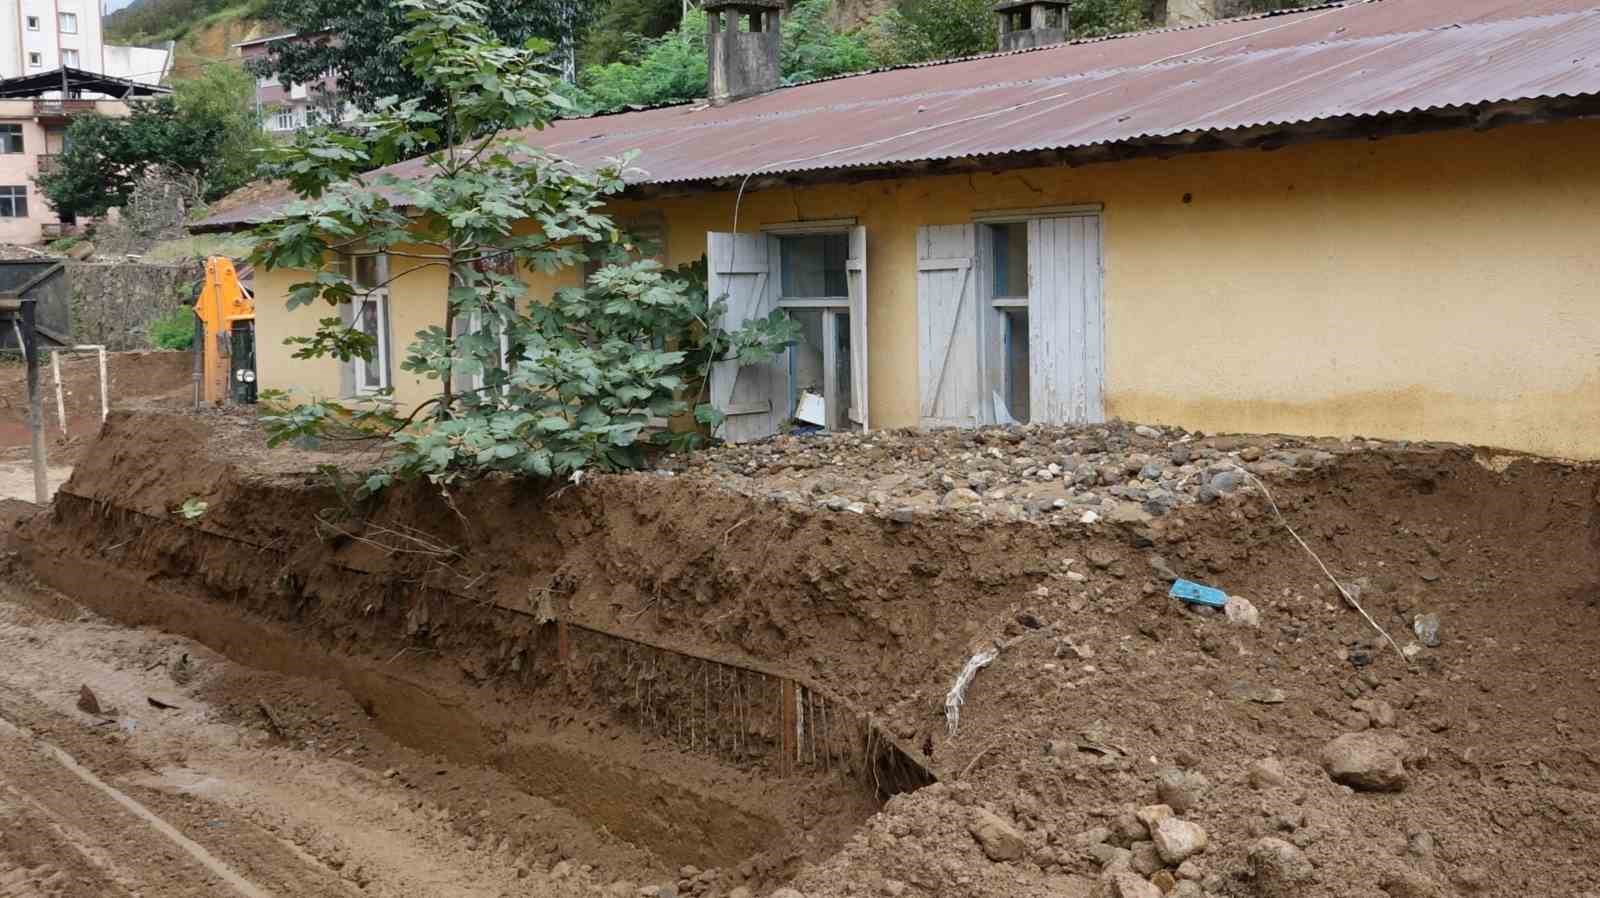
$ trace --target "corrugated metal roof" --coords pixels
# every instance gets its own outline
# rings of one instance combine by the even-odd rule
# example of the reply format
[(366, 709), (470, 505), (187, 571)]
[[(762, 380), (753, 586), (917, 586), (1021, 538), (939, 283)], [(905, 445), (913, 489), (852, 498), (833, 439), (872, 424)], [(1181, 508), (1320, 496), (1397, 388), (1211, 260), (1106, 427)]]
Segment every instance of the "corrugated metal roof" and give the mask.
[[(637, 150), (638, 184), (669, 184), (1080, 148), (1196, 133), (1304, 123), (1349, 116), (1377, 116), (1508, 101), (1600, 94), (1600, 0), (1365, 0), (1298, 11), (897, 69), (797, 85), (721, 107), (691, 104), (559, 122), (531, 139), (551, 152), (585, 166)], [(210, 217), (199, 228), (225, 227), (270, 217), (279, 202), (261, 198)], [(423, 171), (415, 160), (390, 168), (402, 178)]]

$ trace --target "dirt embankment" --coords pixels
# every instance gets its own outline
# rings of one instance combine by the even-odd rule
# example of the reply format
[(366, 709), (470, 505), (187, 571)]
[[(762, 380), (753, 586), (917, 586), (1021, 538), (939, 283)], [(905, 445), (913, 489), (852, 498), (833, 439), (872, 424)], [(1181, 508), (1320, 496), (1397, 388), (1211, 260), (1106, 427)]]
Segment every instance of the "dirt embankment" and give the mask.
[[(496, 481), (449, 494), (414, 487), (354, 508), (303, 457), (259, 453), (239, 418), (119, 413), (28, 540), (40, 576), (121, 619), (186, 632), (244, 663), (333, 679), (355, 694), (386, 733), (423, 749), (516, 772), (525, 786), (675, 863), (723, 869), (697, 889), (713, 894), (792, 877), (808, 894), (1009, 895), (1142, 894), (1136, 884), (1192, 895), (1575, 894), (1586, 880), (1600, 826), (1600, 699), (1600, 473), (1594, 468), (1445, 447), (1318, 446), (1327, 458), (1304, 470), (1281, 466), (1269, 483), (1287, 521), (1411, 657), (1405, 661), (1344, 603), (1258, 492), (1245, 489), (1151, 515), (1056, 525), (982, 518), (979, 509), (860, 514), (786, 489), (774, 499), (743, 481), (737, 494), (707, 475), (599, 477), (553, 493)], [(1238, 459), (1286, 450), (1292, 440), (1222, 441), (1114, 427), (1059, 437), (1101, 462), (1132, 452)], [(1217, 584), (1260, 611), (1257, 625), (1192, 613), (1164, 595), (1173, 574)], [(877, 816), (858, 781), (907, 767), (870, 740), (890, 739), (943, 782), (894, 800)], [(1180, 865), (1181, 852), (1132, 811), (1160, 799), (1210, 835), (1205, 852)], [(974, 678), (955, 733), (946, 725), (945, 690), (973, 653), (999, 644), (1003, 651)], [(1325, 756), (1342, 735), (1384, 757), (1383, 793)], [(1428, 614), (1442, 623), (1437, 645), (1423, 646), (1412, 627)], [(975, 434), (963, 451), (991, 449)]]

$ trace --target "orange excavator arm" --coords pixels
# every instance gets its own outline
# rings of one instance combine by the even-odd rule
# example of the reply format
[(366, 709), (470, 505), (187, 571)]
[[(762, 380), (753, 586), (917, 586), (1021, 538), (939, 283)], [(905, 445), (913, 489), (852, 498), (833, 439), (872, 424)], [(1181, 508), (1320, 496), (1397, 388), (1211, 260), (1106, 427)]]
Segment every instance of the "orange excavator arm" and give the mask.
[(231, 357), (231, 331), (235, 322), (255, 319), (254, 299), (244, 290), (232, 261), (226, 257), (214, 256), (205, 261), (205, 277), (195, 305), (195, 314), (203, 321), (206, 338), (203, 350), (203, 397), (206, 402), (215, 404), (225, 402), (230, 395)]

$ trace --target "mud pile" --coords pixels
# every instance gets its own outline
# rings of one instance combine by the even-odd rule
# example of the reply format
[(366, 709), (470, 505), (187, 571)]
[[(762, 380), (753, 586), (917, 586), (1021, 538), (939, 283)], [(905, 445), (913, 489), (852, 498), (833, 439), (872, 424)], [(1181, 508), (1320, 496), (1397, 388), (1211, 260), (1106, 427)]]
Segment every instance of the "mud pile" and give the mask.
[[(1146, 428), (876, 436), (839, 445), (798, 440), (710, 454), (675, 471), (596, 478), (550, 492), (498, 480), (445, 493), (414, 486), (359, 506), (315, 467), (361, 460), (265, 450), (247, 420), (145, 412), (116, 414), (51, 510), (26, 531), (34, 569), (51, 584), (120, 619), (184, 632), (245, 663), (339, 681), (397, 741), (459, 760), (515, 771), (524, 786), (650, 852), (655, 866), (626, 862), (596, 875), (708, 895), (762, 894), (786, 882), (806, 895), (1576, 895), (1588, 887), (1600, 819), (1600, 494), (1600, 469), (1454, 447), (1217, 438)], [(958, 486), (967, 468), (999, 475), (1024, 481), (1057, 464), (1095, 506), (1018, 505), (997, 476)], [(1198, 614), (1165, 596), (1173, 576), (1205, 581), (1251, 602), (1257, 619)], [(972, 655), (992, 649), (998, 656), (975, 675), (954, 732), (945, 717), (946, 690)], [(1283, 525), (1288, 522), (1405, 653), (1404, 657), (1353, 611)], [(1270, 485), (1281, 520), (1249, 478), (1201, 497), (1199, 488), (1238, 468)], [(901, 484), (857, 489), (869, 464)], [(969, 490), (980, 499), (952, 509), (940, 491)], [(1150, 490), (1189, 498), (1151, 504)]]

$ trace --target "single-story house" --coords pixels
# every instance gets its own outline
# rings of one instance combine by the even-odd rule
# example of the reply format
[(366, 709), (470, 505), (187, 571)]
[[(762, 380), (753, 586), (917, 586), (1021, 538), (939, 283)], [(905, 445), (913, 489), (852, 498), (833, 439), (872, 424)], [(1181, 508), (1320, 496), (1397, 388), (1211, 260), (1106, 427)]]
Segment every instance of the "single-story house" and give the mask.
[[(536, 138), (552, 152), (585, 165), (635, 149), (642, 172), (612, 209), (621, 221), (656, 232), (669, 265), (709, 256), (712, 284), (742, 317), (783, 308), (805, 325), (806, 340), (778, 364), (720, 372), (712, 386), (733, 440), (764, 437), (820, 394), (829, 426), (878, 428), (1125, 419), (1206, 429), (1465, 441), (1570, 457), (1600, 456), (1600, 0), (1364, 0), (1094, 40), (1072, 41), (1068, 2), (1000, 3), (1003, 52), (782, 87), (777, 80), (777, 0), (709, 0), (712, 100), (556, 123)], [(282, 339), (310, 331), (325, 309), (284, 310), (287, 288), (302, 272), (257, 274), (260, 384), (332, 394), (391, 384), (403, 402), (426, 394), (395, 365), (406, 335), (438, 322), (437, 295), (398, 283), (367, 325), (386, 342), (378, 360), (359, 366), (293, 361)], [(199, 229), (227, 229), (269, 218), (281, 200), (265, 196), (209, 218)]]

